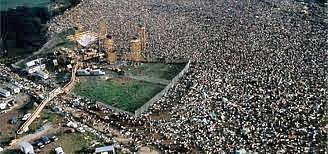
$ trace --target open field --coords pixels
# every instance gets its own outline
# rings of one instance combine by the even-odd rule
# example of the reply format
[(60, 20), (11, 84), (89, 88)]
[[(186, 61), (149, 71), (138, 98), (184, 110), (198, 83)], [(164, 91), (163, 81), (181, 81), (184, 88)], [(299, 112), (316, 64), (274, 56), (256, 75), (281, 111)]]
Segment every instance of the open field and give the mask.
[[(19, 99), (16, 99), (16, 105), (10, 109), (5, 113), (1, 113), (0, 116), (0, 146), (5, 145), (7, 145), (10, 141), (12, 139), (15, 137), (15, 133), (18, 128), (21, 124), (22, 123), (21, 118), (24, 115), (32, 110), (33, 110), (33, 103), (30, 103), (30, 98), (28, 95), (24, 94), (20, 94), (16, 97), (19, 97)], [(17, 122), (12, 124), (10, 122), (11, 119), (16, 119)]]
[(48, 109), (45, 109), (42, 113), (41, 111), (40, 117), (35, 120), (29, 127), (29, 131), (30, 133), (34, 133), (34, 132), (42, 130), (44, 125), (48, 124), (52, 123), (50, 124), (55, 124), (59, 123), (61, 119), (60, 119), (61, 117), (57, 114), (53, 112)]
[(71, 134), (63, 133), (57, 136), (58, 140), (50, 144), (45, 146), (40, 154), (55, 154), (55, 153), (54, 149), (58, 147), (62, 147), (65, 153), (69, 154), (78, 153), (88, 153), (87, 149), (94, 143), (92, 142), (96, 142), (97, 138), (93, 134), (87, 133), (75, 133)]
[(117, 107), (126, 111), (132, 112), (140, 107), (154, 96), (164, 88), (164, 86), (141, 81), (139, 81), (127, 78), (115, 78), (111, 80), (103, 80), (93, 77), (89, 77), (85, 78), (81, 78), (79, 83), (77, 85), (73, 90), (73, 93), (99, 101), (112, 106)]
[[(96, 136), (90, 133), (65, 133), (66, 129), (62, 128), (55, 134), (58, 138), (58, 140), (50, 143), (40, 150), (39, 154), (55, 154), (55, 153), (54, 149), (58, 147), (62, 147), (65, 153), (69, 154), (78, 153), (91, 153), (93, 152), (93, 148), (89, 148), (96, 145), (99, 146), (103, 146), (103, 143), (98, 140)], [(15, 154), (19, 152), (20, 151), (16, 149), (14, 150), (8, 150), (4, 152), (7, 154)], [(35, 146), (34, 145), (35, 150), (37, 150)], [(53, 134), (48, 134), (51, 135)]]

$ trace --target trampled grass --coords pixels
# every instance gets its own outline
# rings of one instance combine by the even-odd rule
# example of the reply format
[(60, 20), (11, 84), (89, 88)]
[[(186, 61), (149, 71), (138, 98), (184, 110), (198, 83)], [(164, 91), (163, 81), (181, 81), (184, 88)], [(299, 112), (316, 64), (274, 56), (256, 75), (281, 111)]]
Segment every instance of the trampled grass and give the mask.
[(72, 92), (81, 96), (87, 97), (91, 99), (96, 100), (101, 102), (121, 109), (127, 111), (132, 112), (140, 107), (154, 96), (164, 88), (164, 86), (156, 84), (140, 81), (135, 80), (127, 78), (117, 78), (110, 80), (103, 80), (96, 78), (91, 77), (89, 78), (81, 78), (79, 83), (75, 87)]

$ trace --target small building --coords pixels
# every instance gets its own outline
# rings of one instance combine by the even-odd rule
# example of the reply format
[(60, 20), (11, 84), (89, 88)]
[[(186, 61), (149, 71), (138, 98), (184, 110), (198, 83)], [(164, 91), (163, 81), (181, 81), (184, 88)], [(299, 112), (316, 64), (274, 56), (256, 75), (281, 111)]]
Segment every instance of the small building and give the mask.
[(42, 63), (43, 58), (39, 58), (28, 62), (26, 62), (26, 67), (31, 67), (35, 65), (38, 65)]
[(53, 62), (54, 66), (58, 66), (59, 65), (58, 60), (54, 59)]
[(81, 69), (77, 71), (77, 75), (82, 76), (96, 75), (95, 76), (101, 75), (105, 75), (107, 73), (101, 70), (102, 69), (97, 69), (93, 70), (89, 68), (85, 68), (87, 69)]
[(27, 68), (27, 71), (29, 74), (34, 73), (38, 71), (43, 70), (47, 67), (46, 66), (45, 64), (40, 64), (42, 65), (37, 65), (30, 67)]
[(55, 150), (56, 154), (65, 154), (62, 148), (63, 147), (59, 147), (55, 148)]
[(47, 67), (45, 66), (47, 65), (43, 64), (42, 60), (43, 62), (43, 58), (38, 58), (40, 59), (37, 59), (30, 61), (26, 63), (25, 62), (26, 67), (25, 70), (30, 74), (40, 70), (43, 70)]
[(244, 149), (239, 149), (238, 151), (237, 149), (235, 153), (238, 154), (247, 154), (246, 150)]
[(100, 147), (95, 149), (95, 154), (115, 154), (115, 150), (114, 146), (106, 146), (104, 147)]
[(72, 69), (74, 67), (70, 64), (68, 64), (67, 67), (68, 69)]
[(76, 128), (78, 127), (78, 124), (74, 122), (71, 121), (66, 124), (67, 127)]
[(0, 103), (0, 110), (2, 110), (6, 109), (7, 105), (7, 103)]
[(18, 94), (16, 93), (20, 93), (20, 88), (17, 86), (13, 84), (9, 83), (5, 85), (7, 86), (5, 87), (8, 87), (12, 92)]
[(91, 69), (81, 69), (77, 71), (77, 75), (82, 76), (84, 76), (91, 75), (90, 70)]
[(44, 71), (39, 70), (39, 71), (34, 72), (32, 75), (39, 77), (46, 80), (47, 79), (49, 78), (49, 74)]
[(103, 75), (107, 74), (103, 71), (99, 69), (94, 69), (96, 70), (93, 70), (92, 69), (91, 74), (96, 75)]
[(6, 97), (10, 97), (11, 95), (11, 93), (7, 90), (3, 88), (0, 88), (0, 96)]
[(20, 150), (25, 154), (35, 154), (33, 146), (29, 143), (25, 141), (23, 143), (22, 141), (19, 145)]

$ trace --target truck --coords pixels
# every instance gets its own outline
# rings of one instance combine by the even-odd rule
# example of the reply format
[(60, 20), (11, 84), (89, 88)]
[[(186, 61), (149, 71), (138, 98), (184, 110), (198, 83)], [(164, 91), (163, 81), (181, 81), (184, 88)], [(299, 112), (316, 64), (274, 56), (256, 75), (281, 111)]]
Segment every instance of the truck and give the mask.
[(11, 95), (10, 91), (7, 90), (3, 88), (0, 88), (0, 95), (7, 98), (8, 97), (12, 96)]

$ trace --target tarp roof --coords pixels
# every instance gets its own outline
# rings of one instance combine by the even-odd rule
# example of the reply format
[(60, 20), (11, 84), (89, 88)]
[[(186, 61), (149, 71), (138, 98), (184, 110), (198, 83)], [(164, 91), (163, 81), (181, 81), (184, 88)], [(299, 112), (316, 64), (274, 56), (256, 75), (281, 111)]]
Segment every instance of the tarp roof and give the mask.
[(34, 150), (32, 145), (29, 143), (24, 141), (20, 143), (19, 144), (20, 148), (22, 151), (23, 152), (27, 153), (34, 154)]
[(85, 33), (81, 35), (77, 40), (77, 41), (81, 46), (85, 47), (94, 42), (97, 40), (97, 37), (91, 33)]
[(107, 152), (114, 151), (114, 147), (112, 146), (104, 146), (106, 147), (102, 147), (96, 148), (95, 153)]

